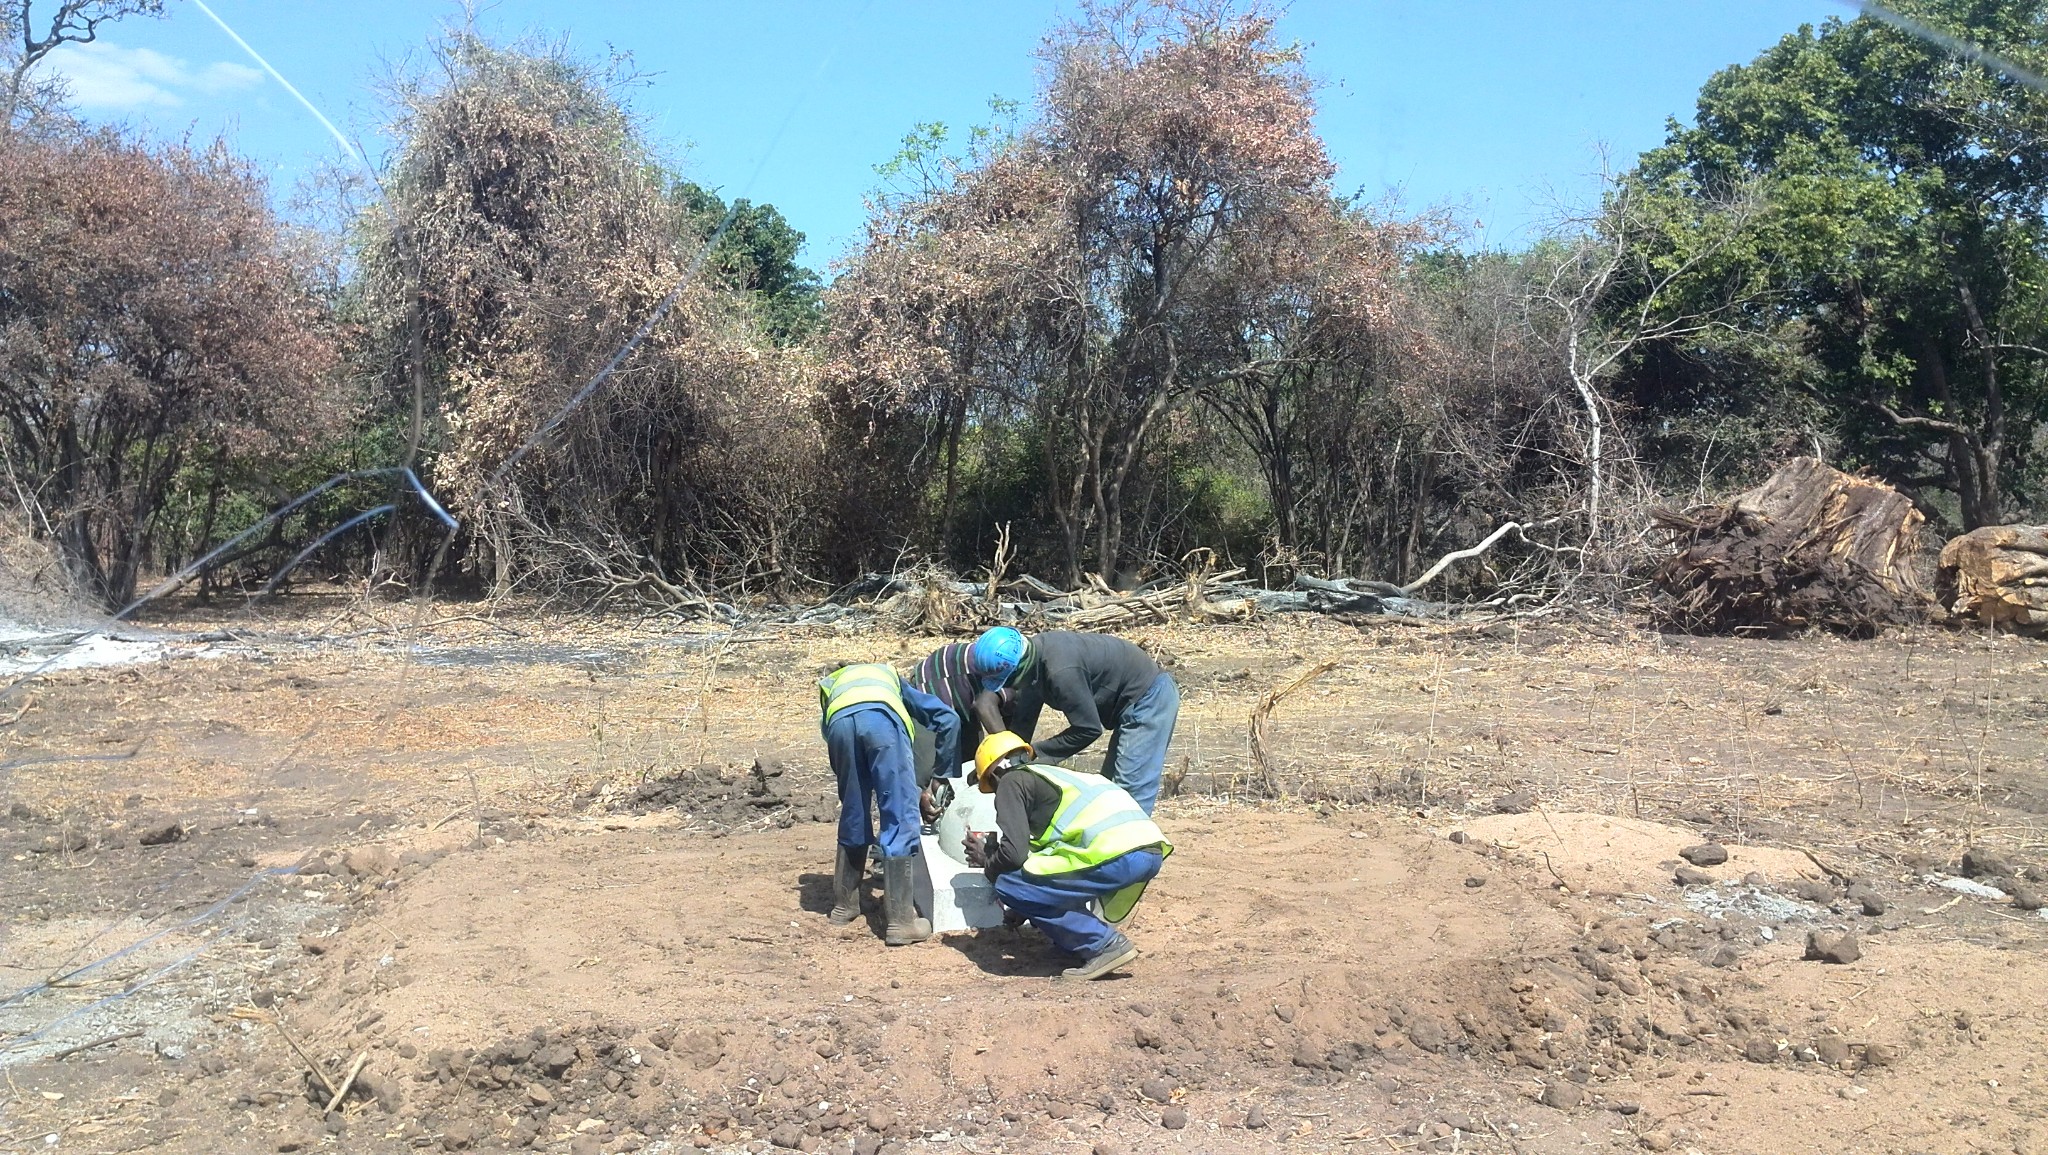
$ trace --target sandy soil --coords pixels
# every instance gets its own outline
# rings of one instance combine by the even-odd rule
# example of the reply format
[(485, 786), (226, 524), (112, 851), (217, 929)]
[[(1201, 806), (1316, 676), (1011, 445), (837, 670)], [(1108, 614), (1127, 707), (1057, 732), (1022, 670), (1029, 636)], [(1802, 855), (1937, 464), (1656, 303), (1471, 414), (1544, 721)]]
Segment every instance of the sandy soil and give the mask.
[[(1219, 1151), (2036, 1151), (2048, 1146), (2046, 918), (2023, 907), (2047, 854), (2046, 649), (2010, 639), (1917, 632), (1865, 643), (1669, 639), (1630, 630), (1286, 622), (1137, 631), (1182, 681), (1186, 703), (1160, 819), (1179, 846), (1130, 931), (1145, 953), (1124, 977), (1079, 987), (1050, 978), (1065, 962), (1030, 930), (974, 932), (890, 951), (867, 924), (827, 925), (832, 806), (809, 680), (846, 659), (915, 657), (938, 639), (452, 615), (435, 626), (301, 599), (212, 659), (53, 674), (10, 699), (0, 782), (0, 1150), (720, 1150)], [(1324, 659), (1340, 664), (1278, 706), (1268, 773), (1247, 758), (1247, 716), (1261, 694)], [(1680, 852), (1724, 844), (1728, 861), (1696, 868)], [(1824, 939), (1846, 963), (1806, 960), (1810, 932)], [(360, 1072), (332, 1113), (329, 1092), (361, 1058)]]

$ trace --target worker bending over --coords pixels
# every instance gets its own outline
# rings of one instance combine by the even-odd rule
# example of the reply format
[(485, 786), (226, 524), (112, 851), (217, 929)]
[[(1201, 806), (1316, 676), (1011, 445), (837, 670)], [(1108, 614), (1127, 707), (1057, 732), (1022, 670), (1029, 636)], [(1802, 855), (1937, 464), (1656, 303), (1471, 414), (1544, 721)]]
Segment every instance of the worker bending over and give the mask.
[(1027, 647), (1023, 635), (1010, 627), (998, 627), (985, 631), (976, 641), (944, 645), (919, 662), (906, 677), (908, 684), (943, 701), (959, 717), (960, 727), (954, 747), (942, 751), (930, 729), (920, 727), (913, 736), (916, 759), (916, 784), (922, 789), (936, 776), (944, 778), (958, 777), (962, 762), (986, 734), (1006, 730), (997, 694), (1016, 668)]
[[(1067, 979), (1096, 980), (1137, 958), (1138, 950), (1114, 924), (1124, 922), (1173, 847), (1126, 790), (1100, 777), (1033, 762), (1032, 747), (1015, 733), (1004, 732), (983, 739), (976, 756), (978, 789), (995, 795), (998, 832), (969, 832), (963, 845), (969, 865), (983, 866), (1004, 909), (1026, 918), (1057, 947), (1081, 957), (1081, 964), (1062, 972)], [(1090, 901), (1100, 901), (1103, 918), (1089, 911)]]
[(917, 916), (913, 895), (913, 858), (920, 846), (920, 827), (911, 738), (912, 723), (931, 730), (940, 749), (955, 748), (958, 717), (943, 701), (903, 683), (893, 668), (883, 664), (857, 664), (842, 668), (819, 681), (823, 733), (840, 798), (832, 923), (844, 925), (859, 917), (868, 846), (875, 841), (869, 815), (871, 798), (878, 814), (884, 879), (885, 943), (894, 946), (918, 942), (931, 935), (930, 918)]
[(1107, 730), (1113, 731), (1101, 773), (1126, 790), (1148, 817), (1154, 811), (1169, 744), (1177, 721), (1180, 697), (1174, 681), (1137, 645), (1112, 635), (1058, 631), (1034, 634), (1011, 681), (1014, 701), (1003, 709), (1013, 731), (1032, 741), (1041, 710), (1048, 705), (1064, 714), (1069, 728), (1034, 744), (1039, 760), (1059, 763), (1090, 746)]

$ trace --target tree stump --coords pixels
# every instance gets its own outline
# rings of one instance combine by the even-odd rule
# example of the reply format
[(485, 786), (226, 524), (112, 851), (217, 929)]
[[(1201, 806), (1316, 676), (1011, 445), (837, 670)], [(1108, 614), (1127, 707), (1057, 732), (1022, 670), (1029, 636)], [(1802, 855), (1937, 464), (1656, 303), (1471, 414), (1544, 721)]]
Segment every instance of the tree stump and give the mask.
[(1905, 496), (1881, 482), (1840, 472), (1813, 458), (1800, 457), (1781, 466), (1765, 483), (1728, 503), (1684, 511), (1656, 510), (1653, 523), (1670, 534), (1674, 552), (1653, 574), (1653, 618), (1660, 627), (1690, 633), (1784, 636), (1816, 628), (1861, 638), (1884, 626), (1920, 620), (1928, 602), (1912, 574), (1922, 516)]
[(2009, 627), (2019, 632), (2048, 633), (2048, 526), (2006, 525), (1983, 527), (1948, 541), (1940, 555), (1936, 586), (1940, 605), (1953, 621)]

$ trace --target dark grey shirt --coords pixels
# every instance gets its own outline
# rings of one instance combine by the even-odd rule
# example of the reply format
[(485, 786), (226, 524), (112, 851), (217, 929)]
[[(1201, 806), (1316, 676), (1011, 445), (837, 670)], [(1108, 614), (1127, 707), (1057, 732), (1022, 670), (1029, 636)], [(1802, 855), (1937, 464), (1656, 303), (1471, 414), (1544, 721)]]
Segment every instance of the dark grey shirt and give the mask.
[(1037, 774), (1019, 768), (1004, 774), (998, 781), (995, 799), (999, 837), (989, 846), (985, 873), (992, 880), (998, 875), (1021, 867), (1030, 854), (1033, 837), (1047, 829), (1056, 813), (1061, 797), (1060, 789)]
[(1049, 705), (1067, 716), (1068, 729), (1033, 745), (1041, 760), (1056, 762), (1081, 751), (1119, 724), (1124, 710), (1150, 690), (1162, 672), (1159, 666), (1135, 644), (1111, 635), (1056, 630), (1032, 636), (1032, 664), (1017, 684), (1015, 703), (1004, 710), (1016, 733), (1031, 740), (1043, 708)]

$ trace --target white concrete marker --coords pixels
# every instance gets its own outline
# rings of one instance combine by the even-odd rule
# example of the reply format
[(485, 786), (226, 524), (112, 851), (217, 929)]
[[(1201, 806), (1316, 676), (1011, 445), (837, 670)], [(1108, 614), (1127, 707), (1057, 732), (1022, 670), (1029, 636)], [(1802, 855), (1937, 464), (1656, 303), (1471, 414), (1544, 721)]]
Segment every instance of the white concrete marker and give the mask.
[(929, 915), (935, 933), (1001, 926), (1003, 913), (990, 883), (980, 868), (966, 865), (963, 844), (968, 831), (991, 832), (997, 828), (993, 796), (981, 794), (974, 784), (971, 765), (966, 776), (954, 780), (954, 801), (934, 825), (937, 834), (923, 836), (915, 876), (917, 909)]

